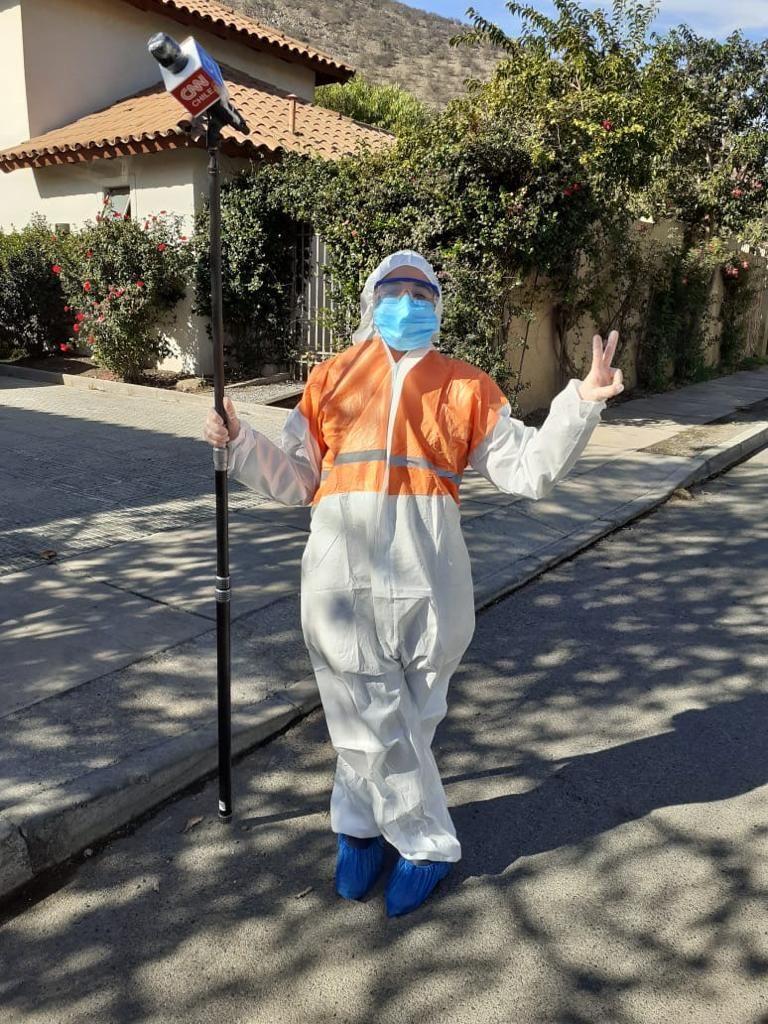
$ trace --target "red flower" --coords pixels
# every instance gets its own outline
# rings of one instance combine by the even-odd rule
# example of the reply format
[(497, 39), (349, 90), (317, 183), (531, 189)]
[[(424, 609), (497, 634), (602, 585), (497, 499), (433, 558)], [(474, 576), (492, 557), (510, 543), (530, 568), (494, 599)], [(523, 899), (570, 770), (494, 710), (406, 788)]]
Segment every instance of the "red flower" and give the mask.
[(77, 334), (80, 330), (80, 324), (76, 322), (73, 326), (73, 331)]
[(138, 280), (136, 283), (136, 285), (139, 289), (140, 288), (144, 287), (144, 283), (142, 280)]
[(81, 322), (85, 319), (85, 315), (81, 312), (78, 312), (75, 317), (76, 321)]
[(55, 265), (52, 265), (52, 272), (57, 275), (61, 273), (61, 266), (57, 264), (53, 264)]
[(113, 211), (113, 217), (120, 219), (122, 218), (122, 214)]
[(123, 296), (125, 290), (121, 288), (121, 289), (116, 290), (115, 295), (117, 297), (122, 297), (122, 294)]
[(70, 310), (70, 306), (68, 305), (66, 305), (63, 307), (65, 312), (71, 311)]
[(184, 235), (180, 236), (180, 240), (183, 241), (188, 241), (187, 236), (182, 236)]
[(90, 282), (91, 281), (88, 281), (84, 282), (83, 287), (84, 291), (89, 292), (91, 291), (92, 286)]
[(613, 130), (613, 122), (609, 119), (604, 119), (601, 123), (603, 128), (607, 131)]
[(732, 196), (736, 198), (740, 198), (743, 194), (743, 190), (739, 188), (734, 188), (732, 191)]
[(162, 253), (167, 247), (168, 246), (164, 243), (159, 243), (157, 246), (157, 250)]
[(70, 345), (67, 343), (60, 343), (59, 347), (61, 351), (66, 352), (70, 350)]
[(160, 211), (160, 215), (166, 215), (166, 212), (168, 211), (162, 210)]
[(88, 249), (86, 253), (86, 255), (89, 259), (90, 258), (93, 256), (93, 252), (92, 249)]
[(573, 190), (571, 186), (566, 186), (563, 190), (563, 194), (569, 198), (572, 194)]

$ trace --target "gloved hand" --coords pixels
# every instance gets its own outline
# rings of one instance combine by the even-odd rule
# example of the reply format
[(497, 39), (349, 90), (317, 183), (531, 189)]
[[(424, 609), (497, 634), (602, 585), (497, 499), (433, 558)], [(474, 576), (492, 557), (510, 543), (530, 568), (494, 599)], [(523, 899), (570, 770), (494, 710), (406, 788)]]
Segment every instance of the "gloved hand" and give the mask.
[(227, 442), (236, 438), (240, 430), (240, 422), (231, 398), (224, 396), (224, 407), (228, 421), (228, 431), (222, 419), (213, 406), (208, 412), (203, 429), (203, 436), (213, 447), (224, 447)]
[(610, 366), (615, 351), (619, 336), (618, 331), (611, 331), (604, 349), (601, 336), (596, 334), (593, 338), (593, 357), (592, 366), (588, 375), (579, 385), (579, 390), (582, 400), (593, 401), (607, 400), (623, 391), (623, 375), (621, 369)]

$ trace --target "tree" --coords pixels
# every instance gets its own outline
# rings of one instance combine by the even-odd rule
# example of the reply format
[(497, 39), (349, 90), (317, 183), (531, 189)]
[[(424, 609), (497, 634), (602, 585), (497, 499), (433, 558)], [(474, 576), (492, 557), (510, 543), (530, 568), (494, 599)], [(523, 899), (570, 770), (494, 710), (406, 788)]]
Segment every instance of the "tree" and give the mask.
[(384, 85), (374, 84), (358, 74), (349, 82), (343, 85), (335, 84), (323, 86), (315, 90), (315, 100), (319, 105), (336, 111), (350, 118), (383, 128), (396, 134), (423, 126), (431, 115), (430, 109), (413, 95), (398, 85)]
[(653, 106), (657, 136), (652, 179), (646, 194), (649, 206), (664, 215), (677, 217), (687, 225), (690, 238), (723, 232), (762, 235), (768, 163), (768, 42), (754, 43), (735, 31), (725, 42), (700, 37), (685, 25), (658, 39), (646, 75), (655, 102)]

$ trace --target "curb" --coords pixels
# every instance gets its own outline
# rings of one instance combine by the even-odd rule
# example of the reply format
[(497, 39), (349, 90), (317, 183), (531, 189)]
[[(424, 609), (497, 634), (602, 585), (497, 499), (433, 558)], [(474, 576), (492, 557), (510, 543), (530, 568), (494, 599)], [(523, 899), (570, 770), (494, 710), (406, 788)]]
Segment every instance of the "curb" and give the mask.
[[(0, 815), (0, 902), (11, 896), (18, 897), (41, 876), (81, 855), (86, 847), (106, 839), (138, 817), (217, 772), (218, 762), (216, 721), (205, 726), (138, 753), (131, 758), (49, 790), (24, 803), (5, 808)], [(609, 518), (597, 520), (552, 543), (533, 556), (517, 561), (513, 570), (503, 569), (494, 575), (504, 577), (495, 583), (487, 579), (476, 586), (475, 607), (480, 611), (664, 502), (676, 489), (706, 480), (739, 462), (768, 443), (768, 425), (762, 424), (749, 428), (670, 471), (662, 483), (614, 510)], [(232, 753), (243, 754), (277, 735), (321, 705), (314, 677), (308, 676), (287, 687), (275, 691), (259, 702), (233, 711)]]
[[(0, 899), (17, 893), (41, 875), (75, 857), (91, 844), (102, 841), (141, 815), (196, 782), (216, 774), (218, 767), (217, 724), (212, 722), (114, 764), (48, 790), (23, 803), (5, 807), (0, 818)], [(273, 693), (257, 703), (239, 708), (232, 718), (232, 755), (241, 755), (269, 740), (319, 706), (320, 700), (313, 677), (306, 677), (290, 687)]]
[[(148, 398), (172, 404), (194, 403), (211, 407), (213, 403), (213, 396), (209, 394), (201, 395), (143, 385), (84, 377), (80, 375), (49, 371), (26, 367), (20, 367), (7, 363), (0, 363), (0, 375), (37, 381), (43, 383), (62, 385), (86, 391), (98, 391), (130, 397)], [(253, 402), (248, 405), (254, 407), (260, 415), (267, 413), (283, 419), (287, 410)]]

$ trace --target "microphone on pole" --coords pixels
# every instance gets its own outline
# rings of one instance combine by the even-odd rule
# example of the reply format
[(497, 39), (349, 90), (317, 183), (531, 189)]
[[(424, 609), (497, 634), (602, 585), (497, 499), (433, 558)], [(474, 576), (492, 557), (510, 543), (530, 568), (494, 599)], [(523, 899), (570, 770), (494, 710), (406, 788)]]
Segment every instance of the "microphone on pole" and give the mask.
[(166, 89), (195, 118), (206, 112), (222, 125), (229, 125), (244, 134), (249, 134), (250, 130), (242, 116), (232, 104), (227, 87), (218, 64), (191, 35), (180, 44), (167, 33), (157, 33), (148, 41), (148, 50), (159, 64)]
[[(148, 40), (148, 50), (159, 64), (166, 90), (192, 115), (194, 124), (205, 124), (209, 179), (211, 314), (214, 372), (214, 408), (228, 427), (228, 421), (224, 408), (224, 376), (220, 184), (219, 155), (222, 128), (229, 126), (244, 134), (249, 134), (249, 127), (231, 102), (227, 87), (218, 64), (192, 36), (180, 44), (166, 33), (157, 33)], [(216, 579), (215, 586), (217, 662), (217, 720), (218, 734), (219, 820), (225, 824), (231, 821), (233, 809), (231, 769), (231, 712), (230, 585), (228, 539), (228, 447), (213, 448), (216, 506)]]

